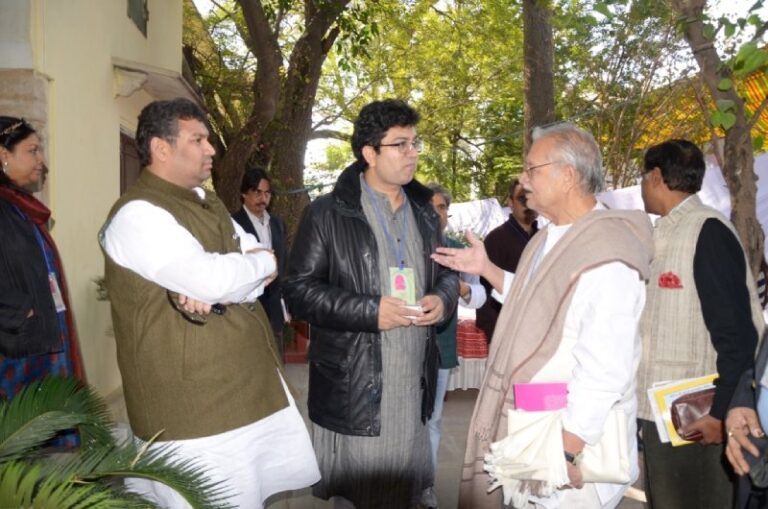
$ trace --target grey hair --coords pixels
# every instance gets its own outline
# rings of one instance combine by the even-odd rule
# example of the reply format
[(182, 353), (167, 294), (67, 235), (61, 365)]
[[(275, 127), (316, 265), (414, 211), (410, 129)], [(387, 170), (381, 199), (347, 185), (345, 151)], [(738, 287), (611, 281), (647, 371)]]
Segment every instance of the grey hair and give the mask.
[(434, 182), (427, 184), (426, 186), (436, 194), (440, 194), (445, 201), (447, 206), (451, 206), (452, 198), (451, 193), (443, 186)]
[(552, 138), (555, 142), (555, 146), (558, 153), (558, 159), (564, 163), (573, 166), (581, 176), (581, 184), (584, 191), (593, 194), (603, 190), (604, 181), (601, 152), (592, 134), (570, 123), (559, 123), (550, 126), (533, 128), (532, 137), (533, 141), (544, 138)]

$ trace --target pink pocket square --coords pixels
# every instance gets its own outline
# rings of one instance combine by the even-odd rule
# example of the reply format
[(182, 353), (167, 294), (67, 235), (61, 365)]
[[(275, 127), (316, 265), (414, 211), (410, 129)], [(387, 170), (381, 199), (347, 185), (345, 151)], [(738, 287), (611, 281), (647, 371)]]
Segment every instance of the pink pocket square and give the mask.
[(658, 284), (660, 288), (678, 289), (682, 289), (683, 287), (679, 276), (672, 272), (665, 272), (660, 275), (658, 280)]

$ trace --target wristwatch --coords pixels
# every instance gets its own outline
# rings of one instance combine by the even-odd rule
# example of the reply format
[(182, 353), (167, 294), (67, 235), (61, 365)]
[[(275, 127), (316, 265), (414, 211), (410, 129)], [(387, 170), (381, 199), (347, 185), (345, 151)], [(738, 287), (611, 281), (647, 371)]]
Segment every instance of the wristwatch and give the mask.
[(564, 451), (564, 456), (566, 461), (574, 465), (574, 466), (578, 465), (579, 462), (582, 456), (582, 452), (577, 453), (573, 454), (567, 451)]

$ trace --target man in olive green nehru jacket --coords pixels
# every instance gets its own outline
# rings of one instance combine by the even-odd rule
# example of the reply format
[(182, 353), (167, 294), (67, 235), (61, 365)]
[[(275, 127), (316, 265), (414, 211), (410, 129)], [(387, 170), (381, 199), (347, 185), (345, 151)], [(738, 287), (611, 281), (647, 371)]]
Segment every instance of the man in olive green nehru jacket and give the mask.
[[(139, 179), (114, 205), (99, 236), (105, 255), (106, 283), (110, 296), (117, 351), (130, 424), (138, 440), (145, 441), (159, 434), (154, 446), (171, 443), (180, 459), (194, 459), (211, 480), (223, 482), (228, 491), (226, 502), (236, 507), (262, 507), (265, 499), (274, 493), (308, 486), (319, 480), (319, 472), (307, 431), (285, 384), (273, 343), (270, 324), (257, 298), (276, 275), (275, 256), (233, 222), (221, 200), (200, 186), (210, 176), (214, 151), (209, 142), (205, 116), (199, 107), (186, 99), (152, 102), (140, 114), (136, 139), (144, 170)], [(131, 479), (127, 486), (163, 507), (190, 507), (178, 493), (154, 481)]]

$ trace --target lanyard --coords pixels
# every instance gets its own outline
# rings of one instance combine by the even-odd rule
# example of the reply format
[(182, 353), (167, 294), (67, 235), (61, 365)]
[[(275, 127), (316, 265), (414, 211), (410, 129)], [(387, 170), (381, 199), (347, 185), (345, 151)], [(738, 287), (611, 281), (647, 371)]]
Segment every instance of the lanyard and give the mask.
[[(401, 230), (401, 235), (397, 243), (390, 233), (386, 223), (382, 215), (378, 202), (369, 185), (361, 178), (361, 182), (368, 196), (378, 221), (382, 228), (389, 244), (395, 256), (398, 265), (401, 270), (405, 268), (405, 250), (404, 245), (405, 241), (408, 237), (408, 213), (410, 205), (407, 198), (404, 199), (403, 212), (403, 224)], [(402, 188), (399, 192), (403, 193)]]

